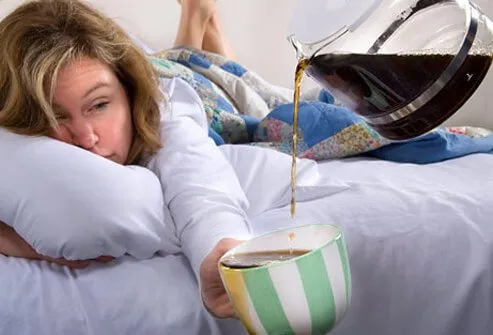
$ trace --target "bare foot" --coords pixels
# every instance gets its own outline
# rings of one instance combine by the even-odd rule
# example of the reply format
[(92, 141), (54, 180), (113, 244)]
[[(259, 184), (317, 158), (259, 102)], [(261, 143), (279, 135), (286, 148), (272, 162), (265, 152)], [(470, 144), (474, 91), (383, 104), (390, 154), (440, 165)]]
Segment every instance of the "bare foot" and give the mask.
[(208, 19), (212, 18), (212, 17), (216, 11), (216, 0), (177, 0), (182, 6), (182, 10), (189, 13), (198, 14), (202, 17)]

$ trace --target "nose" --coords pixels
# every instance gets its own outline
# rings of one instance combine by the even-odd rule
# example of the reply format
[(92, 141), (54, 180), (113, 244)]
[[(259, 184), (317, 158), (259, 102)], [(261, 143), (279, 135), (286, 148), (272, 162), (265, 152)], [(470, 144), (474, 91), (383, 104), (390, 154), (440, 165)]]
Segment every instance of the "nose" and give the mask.
[(99, 139), (94, 130), (94, 128), (91, 123), (86, 120), (73, 120), (68, 128), (72, 136), (73, 144), (87, 150), (91, 150), (98, 142)]

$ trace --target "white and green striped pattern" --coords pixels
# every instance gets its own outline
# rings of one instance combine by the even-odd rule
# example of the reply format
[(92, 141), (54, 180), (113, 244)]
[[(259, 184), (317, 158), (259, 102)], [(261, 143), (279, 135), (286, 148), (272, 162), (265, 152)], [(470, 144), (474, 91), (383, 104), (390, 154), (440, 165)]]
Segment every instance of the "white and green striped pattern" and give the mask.
[(223, 276), (238, 313), (250, 333), (259, 334), (325, 334), (335, 326), (345, 314), (350, 300), (350, 272), (347, 253), (343, 239), (340, 235), (336, 241), (297, 259), (273, 266), (243, 270), (237, 270), (222, 268)]

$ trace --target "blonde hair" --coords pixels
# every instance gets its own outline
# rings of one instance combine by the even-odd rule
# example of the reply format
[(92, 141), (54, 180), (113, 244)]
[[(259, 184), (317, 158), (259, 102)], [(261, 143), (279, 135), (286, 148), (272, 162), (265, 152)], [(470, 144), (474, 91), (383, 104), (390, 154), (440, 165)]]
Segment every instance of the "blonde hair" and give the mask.
[(51, 106), (57, 77), (61, 68), (82, 57), (92, 57), (112, 68), (126, 90), (130, 103), (134, 133), (127, 164), (137, 164), (143, 157), (154, 154), (160, 147), (159, 124), (159, 103), (163, 98), (159, 92), (158, 79), (142, 51), (135, 45), (124, 31), (113, 21), (85, 3), (77, 0), (36, 0), (22, 5), (0, 22), (0, 126), (16, 133), (27, 135), (44, 135), (57, 126), (55, 114)]

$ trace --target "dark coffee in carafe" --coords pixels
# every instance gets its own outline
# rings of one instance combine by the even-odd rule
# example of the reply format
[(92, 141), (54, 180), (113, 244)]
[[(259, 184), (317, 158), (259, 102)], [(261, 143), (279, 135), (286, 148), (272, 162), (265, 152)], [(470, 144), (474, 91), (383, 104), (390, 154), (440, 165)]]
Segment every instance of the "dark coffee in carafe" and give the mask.
[(408, 139), (424, 134), (453, 115), (470, 97), (481, 83), (489, 69), (492, 61), (492, 56), (484, 54), (469, 54), (460, 68), (438, 94), (424, 105), (409, 115), (401, 119), (380, 124), (372, 123), (372, 119), (387, 116), (405, 107), (418, 98), (433, 84), (438, 80), (455, 56), (448, 54), (411, 54), (407, 55), (385, 54), (323, 54), (311, 58), (305, 72), (330, 91), (338, 100), (356, 113), (366, 118), (369, 124), (382, 135), (390, 139), (399, 140)]

